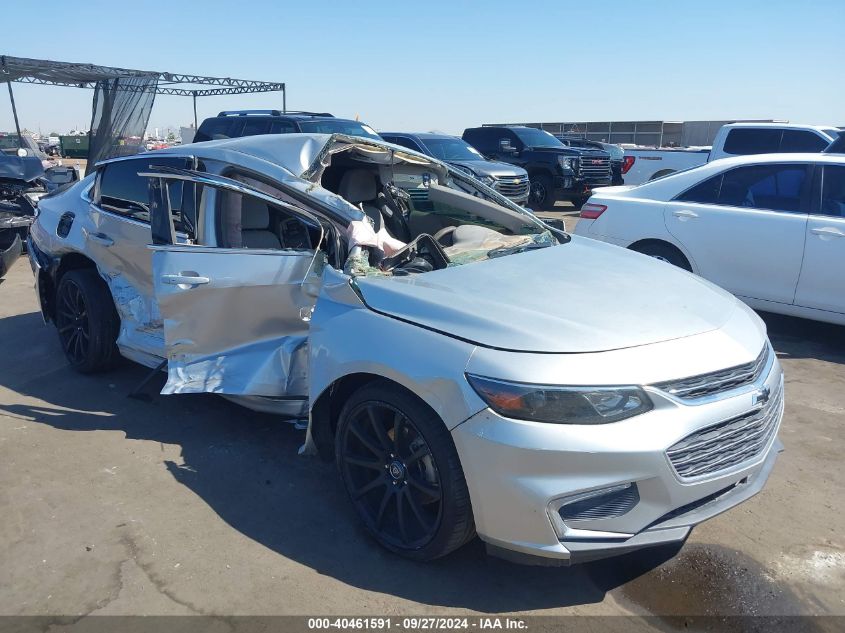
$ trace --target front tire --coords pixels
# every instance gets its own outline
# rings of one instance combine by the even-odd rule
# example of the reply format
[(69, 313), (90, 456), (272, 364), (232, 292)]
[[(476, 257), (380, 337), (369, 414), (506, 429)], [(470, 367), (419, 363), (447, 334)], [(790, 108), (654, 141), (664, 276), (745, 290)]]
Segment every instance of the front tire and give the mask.
[(71, 270), (63, 275), (56, 292), (56, 325), (63, 350), (69, 363), (74, 370), (84, 374), (100, 372), (113, 367), (119, 356), (116, 345), (119, 326), (119, 320), (108, 288), (93, 269)]
[(382, 546), (407, 558), (423, 561), (439, 558), (462, 546), (474, 536), (475, 531), (469, 495), (458, 455), (450, 434), (440, 418), (417, 398), (392, 383), (380, 380), (369, 384), (353, 394), (341, 412), (336, 435), (336, 460), (344, 485), (352, 503), (367, 529)]
[(534, 174), (529, 176), (530, 186), (529, 202), (532, 209), (539, 210), (554, 210), (555, 206), (554, 187), (554, 183), (552, 177), (547, 174)]

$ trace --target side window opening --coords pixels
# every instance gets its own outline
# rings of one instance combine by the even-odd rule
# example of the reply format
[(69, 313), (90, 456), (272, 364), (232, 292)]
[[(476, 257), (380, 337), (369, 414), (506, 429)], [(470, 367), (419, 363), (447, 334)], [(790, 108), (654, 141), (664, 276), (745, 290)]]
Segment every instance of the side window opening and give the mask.
[(246, 117), (243, 128), (239, 136), (249, 136), (266, 134), (270, 132), (270, 122), (268, 119), (255, 117), (252, 118)]
[(724, 153), (738, 155), (749, 155), (778, 152), (781, 142), (782, 130), (770, 128), (734, 128), (729, 131), (724, 144)]
[(820, 152), (829, 145), (829, 142), (812, 131), (788, 129), (783, 131), (783, 136), (781, 142), (780, 151), (786, 153), (815, 153)]
[[(320, 248), (320, 229), (305, 222), (281, 206), (277, 206), (257, 197), (232, 191), (219, 190), (216, 203), (218, 223), (219, 246), (226, 248), (277, 250), (305, 250), (310, 251)], [(273, 186), (240, 173), (227, 174), (227, 176), (261, 192), (284, 200), (287, 196)]]
[[(99, 175), (98, 194), (98, 205), (104, 210), (141, 222), (150, 223), (148, 179), (137, 175), (143, 171), (151, 165), (176, 167), (181, 168), (190, 167), (191, 160), (184, 157), (157, 157), (155, 158), (140, 158), (113, 162), (102, 167)], [(177, 231), (193, 233), (196, 226), (196, 214), (192, 195), (193, 191), (184, 191), (182, 183), (177, 181), (168, 186), (175, 227)]]
[(723, 179), (719, 196), (719, 205), (743, 207), (790, 212), (792, 213), (801, 212), (801, 199), (807, 174), (806, 164), (775, 164), (773, 165), (755, 165), (735, 168), (725, 173)]
[(834, 165), (825, 165), (823, 169), (822, 179), (820, 209), (820, 214), (836, 217), (845, 217), (845, 167)]
[(282, 120), (274, 120), (271, 125), (269, 133), (274, 134), (280, 134), (295, 133), (296, 131), (295, 126), (290, 121)]

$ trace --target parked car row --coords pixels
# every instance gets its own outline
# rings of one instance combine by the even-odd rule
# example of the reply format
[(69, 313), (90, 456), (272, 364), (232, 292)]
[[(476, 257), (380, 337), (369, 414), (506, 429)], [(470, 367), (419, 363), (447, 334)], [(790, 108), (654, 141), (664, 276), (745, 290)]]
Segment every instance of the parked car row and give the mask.
[[(106, 161), (73, 186), (43, 197), (28, 242), (43, 316), (54, 325), (68, 362), (80, 372), (106, 371), (122, 356), (168, 374), (162, 394), (213, 392), (253, 409), (308, 422), (304, 451), (334, 460), (351, 503), (365, 528), (384, 547), (414, 560), (444, 556), (478, 535), (495, 555), (565, 565), (661, 544), (682, 544), (695, 525), (748, 499), (763, 488), (781, 447), (777, 435), (783, 413), (783, 376), (760, 317), (731, 294), (676, 267), (607, 244), (559, 231), (479, 179), (499, 174), (460, 153), (461, 147), (418, 135), (421, 152), (357, 131), (338, 133), (334, 127), (358, 124), (305, 114), (295, 125), (319, 124), (319, 132), (225, 138)], [(529, 128), (471, 128), (464, 138), (481, 153), (541, 174), (552, 195), (580, 196), (588, 192), (583, 157), (608, 155), (566, 147), (552, 136)], [(251, 116), (225, 115), (224, 121), (259, 125)]]
[[(461, 138), (442, 134), (406, 132), (377, 132), (362, 122), (334, 117), (331, 113), (267, 110), (223, 111), (202, 122), (193, 142), (267, 134), (315, 132), (320, 133), (339, 133), (368, 138), (379, 138), (448, 162), (490, 186), (518, 204), (526, 204), (535, 210), (551, 210), (557, 201), (571, 201), (577, 208), (588, 198), (593, 188), (614, 184), (614, 162), (607, 148), (588, 144), (566, 143), (544, 131), (522, 126), (487, 126), (466, 129)], [(618, 170), (621, 174), (621, 162), (617, 161)]]

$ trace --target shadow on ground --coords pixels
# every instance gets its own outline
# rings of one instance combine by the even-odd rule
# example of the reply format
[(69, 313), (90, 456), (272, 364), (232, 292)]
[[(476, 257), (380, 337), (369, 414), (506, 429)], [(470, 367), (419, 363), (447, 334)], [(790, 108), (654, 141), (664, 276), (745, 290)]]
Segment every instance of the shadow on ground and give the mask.
[[(25, 396), (0, 405), (0, 411), (68, 431), (121, 431), (129, 438), (180, 445), (184, 463), (166, 462), (174, 479), (194, 492), (233, 528), (279, 554), (357, 588), (379, 592), (430, 605), (494, 612), (526, 611), (601, 602), (606, 593), (635, 579), (655, 577), (653, 572), (676, 553), (670, 549), (649, 550), (615, 559), (568, 568), (524, 567), (488, 557), (478, 539), (447, 558), (426, 565), (409, 562), (383, 551), (359, 526), (340, 485), (333, 464), (296, 454), (305, 434), (268, 415), (255, 413), (212, 395), (154, 396), (149, 404), (125, 397), (148, 373), (143, 367), (127, 363), (108, 375), (78, 376), (64, 365), (53, 330), (43, 326), (35, 313), (0, 319), (0, 341), (11, 341), (19, 354), (38, 354), (45, 373), (37, 377), (28, 370), (16, 372), (17, 360), (11, 355), (0, 356), (0, 385)], [(816, 340), (798, 342), (812, 327), (806, 324), (770, 324), (780, 350), (789, 348), (791, 354), (807, 354), (803, 347), (815, 348)], [(649, 594), (641, 579), (632, 598)], [(154, 393), (164, 380), (156, 376), (149, 390)], [(686, 588), (692, 593), (702, 590), (693, 584)], [(660, 582), (653, 581), (653, 591), (660, 591)], [(819, 334), (819, 346), (828, 334)]]
[(845, 364), (845, 327), (837, 325), (770, 313), (759, 313), (767, 325), (770, 339), (779, 356), (790, 358), (804, 358), (815, 359), (833, 363)]

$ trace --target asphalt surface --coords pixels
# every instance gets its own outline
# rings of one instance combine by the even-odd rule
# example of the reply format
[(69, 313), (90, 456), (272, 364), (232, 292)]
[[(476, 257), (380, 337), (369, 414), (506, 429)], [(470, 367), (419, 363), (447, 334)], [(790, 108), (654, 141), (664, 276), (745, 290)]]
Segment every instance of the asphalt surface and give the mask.
[(331, 464), (296, 455), (304, 433), (267, 415), (250, 412), (215, 396), (157, 396), (147, 403), (126, 397), (147, 371), (129, 363), (106, 375), (80, 376), (66, 366), (54, 329), (41, 323), (27, 261), (19, 260), (0, 288), (0, 614), (347, 614), (380, 615), (470, 613), (716, 615), (845, 614), (845, 533), (843, 448), (845, 444), (845, 328), (764, 314), (786, 374), (786, 412), (780, 436), (785, 446), (766, 489), (755, 498), (697, 528), (681, 552), (651, 551), (567, 569), (524, 567), (489, 558), (478, 540), (446, 559), (429, 564), (410, 563), (381, 550), (357, 524)]

